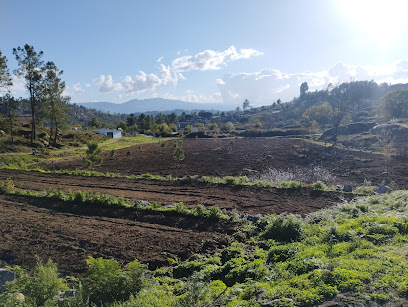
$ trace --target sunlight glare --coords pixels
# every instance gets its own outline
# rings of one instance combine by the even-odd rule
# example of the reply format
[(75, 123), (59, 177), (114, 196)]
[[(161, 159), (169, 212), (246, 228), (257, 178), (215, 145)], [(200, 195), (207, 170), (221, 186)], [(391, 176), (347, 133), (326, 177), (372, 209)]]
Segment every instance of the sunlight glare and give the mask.
[(337, 2), (343, 15), (344, 14), (355, 30), (363, 35), (366, 35), (368, 39), (373, 40), (377, 43), (378, 47), (384, 49), (392, 48), (398, 41), (403, 39), (402, 36), (404, 29), (408, 28), (408, 19), (405, 17), (408, 10), (408, 1), (400, 0), (390, 0), (386, 1), (380, 0), (341, 0)]

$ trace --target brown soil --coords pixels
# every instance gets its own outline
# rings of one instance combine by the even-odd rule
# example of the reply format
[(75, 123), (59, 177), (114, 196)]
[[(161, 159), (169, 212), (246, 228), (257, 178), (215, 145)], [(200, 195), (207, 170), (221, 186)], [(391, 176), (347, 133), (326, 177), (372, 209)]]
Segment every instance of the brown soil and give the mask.
[(29, 269), (34, 267), (37, 255), (45, 261), (50, 258), (56, 262), (60, 271), (65, 274), (74, 274), (83, 273), (86, 268), (85, 260), (88, 256), (109, 258), (113, 258), (122, 263), (127, 263), (136, 259), (149, 264), (153, 268), (166, 262), (168, 257), (178, 257), (182, 259), (187, 259), (195, 253), (211, 253), (217, 248), (226, 244), (228, 237), (226, 233), (232, 233), (232, 225), (208, 219), (201, 219), (157, 212), (147, 212), (126, 208), (109, 208), (98, 206), (79, 205), (73, 204), (69, 205), (51, 200), (9, 195), (0, 195), (0, 253), (0, 259), (11, 264), (17, 264)]
[[(0, 196), (0, 260), (30, 268), (35, 264), (35, 254), (44, 260), (51, 258), (58, 263), (60, 269), (63, 273), (76, 274), (84, 272), (86, 265), (85, 260), (88, 256), (114, 258), (123, 263), (138, 259), (154, 267), (165, 262), (168, 257), (188, 258), (195, 253), (211, 253), (228, 241), (228, 233), (232, 232), (232, 225), (212, 220), (181, 216), (174, 213), (146, 212), (132, 209), (66, 204), (50, 200), (15, 196)], [(386, 173), (387, 167), (383, 156), (364, 152), (328, 148), (300, 140), (288, 139), (186, 139), (183, 145), (186, 157), (182, 163), (174, 161), (172, 155), (174, 148), (171, 140), (163, 148), (156, 144), (143, 145), (142, 151), (135, 147), (130, 148), (132, 155), (126, 156), (128, 149), (118, 150), (114, 159), (110, 158), (108, 152), (103, 154), (104, 164), (93, 169), (102, 172), (117, 172), (123, 175), (148, 173), (174, 176), (193, 175), (205, 176), (250, 175), (271, 168), (286, 170), (296, 167), (322, 166), (338, 177), (338, 184), (349, 182), (360, 186), (366, 178), (374, 184), (393, 181), (395, 187), (403, 188), (408, 185), (406, 161), (393, 158)], [(350, 195), (333, 192), (320, 192), (307, 189), (299, 190), (206, 184), (191, 180), (178, 182), (138, 180), (122, 178), (82, 177), (11, 170), (0, 170), (0, 182), (11, 176), (17, 187), (35, 190), (59, 189), (64, 191), (89, 190), (139, 200), (169, 204), (183, 202), (190, 207), (199, 204), (207, 206), (215, 205), (228, 210), (234, 209), (241, 213), (264, 214), (288, 212), (304, 215), (316, 210), (330, 206), (350, 198)], [(73, 169), (83, 167), (82, 161), (77, 159), (58, 162), (58, 167)]]
[[(315, 166), (320, 166), (328, 170), (338, 178), (338, 184), (350, 183), (361, 186), (366, 179), (376, 186), (384, 182), (393, 184), (395, 188), (408, 188), (408, 166), (406, 159), (393, 157), (388, 164), (388, 173), (386, 160), (383, 155), (344, 149), (334, 149), (296, 139), (239, 138), (241, 139), (185, 139), (183, 146), (185, 153), (185, 160), (181, 163), (174, 161), (172, 154), (174, 150), (173, 140), (167, 142), (165, 147), (161, 147), (157, 144), (145, 144), (141, 150), (136, 146), (117, 151), (115, 158), (111, 159), (108, 152), (103, 154), (104, 161), (102, 165), (93, 169), (103, 172), (118, 172), (125, 175), (147, 173), (178, 176), (189, 175), (211, 175), (215, 176), (242, 175), (252, 175), (257, 172), (261, 172), (268, 168), (287, 170), (294, 167), (307, 168)], [(72, 169), (83, 168), (83, 162), (79, 159), (59, 163), (59, 167)], [(130, 156), (125, 155), (129, 149), (132, 155)], [(231, 141), (235, 142), (232, 146)]]
[(352, 195), (343, 193), (315, 191), (306, 188), (298, 190), (290, 189), (264, 188), (249, 186), (235, 186), (220, 184), (206, 184), (190, 180), (178, 182), (143, 180), (137, 180), (122, 178), (84, 177), (21, 171), (15, 170), (1, 170), (0, 175), (0, 182), (11, 177), (15, 185), (20, 188), (41, 191), (49, 189), (56, 189), (67, 191), (86, 190), (124, 197), (136, 200), (143, 200), (151, 202), (158, 202), (164, 205), (172, 205), (178, 202), (183, 202), (189, 207), (201, 204), (207, 206), (215, 205), (223, 209), (230, 210), (234, 209), (241, 213), (256, 214), (267, 214), (288, 212), (304, 215), (322, 208), (328, 207), (340, 202), (344, 199), (350, 199)]

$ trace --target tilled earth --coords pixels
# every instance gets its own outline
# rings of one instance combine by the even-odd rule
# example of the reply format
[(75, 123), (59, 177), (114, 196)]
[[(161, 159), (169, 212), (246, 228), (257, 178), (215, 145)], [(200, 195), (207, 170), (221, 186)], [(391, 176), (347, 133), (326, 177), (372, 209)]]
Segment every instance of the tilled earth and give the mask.
[[(104, 163), (94, 169), (103, 172), (117, 172), (125, 175), (146, 173), (177, 176), (190, 175), (234, 176), (243, 175), (252, 176), (263, 172), (268, 168), (283, 170), (297, 168), (310, 168), (316, 166), (324, 168), (337, 178), (337, 184), (350, 183), (356, 185), (362, 185), (366, 179), (376, 186), (385, 183), (392, 183), (395, 188), (408, 188), (408, 166), (407, 159), (393, 157), (388, 162), (384, 155), (352, 150), (325, 147), (298, 139), (246, 138), (236, 139), (185, 139), (183, 145), (185, 153), (185, 160), (181, 162), (175, 161), (172, 156), (174, 151), (174, 140), (169, 140), (163, 148), (157, 144), (145, 144), (140, 150), (138, 146), (119, 150), (112, 159), (109, 152), (103, 153)], [(57, 166), (70, 169), (83, 168), (83, 163), (80, 158), (67, 161), (61, 161)], [(131, 155), (126, 154), (129, 150)]]
[(167, 258), (176, 256), (181, 259), (187, 259), (195, 253), (205, 254), (213, 252), (217, 248), (222, 247), (228, 240), (228, 233), (232, 232), (233, 225), (213, 220), (182, 216), (169, 213), (147, 212), (126, 208), (110, 208), (98, 206), (67, 204), (46, 199), (9, 195), (0, 195), (0, 259), (10, 264), (17, 264), (30, 269), (34, 268), (37, 257), (44, 260), (51, 259), (57, 263), (60, 271), (66, 274), (79, 274), (84, 272), (86, 268), (86, 260), (88, 256), (109, 258), (113, 258), (122, 263), (127, 263), (136, 259), (149, 264), (151, 268), (167, 262)]
[(345, 199), (350, 199), (350, 195), (341, 193), (316, 191), (307, 188), (298, 190), (288, 189), (266, 188), (251, 186), (236, 186), (220, 184), (206, 184), (191, 180), (185, 181), (172, 181), (138, 180), (123, 178), (85, 177), (22, 171), (18, 170), (0, 170), (0, 182), (10, 177), (18, 188), (41, 191), (49, 189), (56, 189), (67, 191), (85, 190), (119, 196), (123, 196), (130, 199), (161, 203), (163, 205), (173, 205), (178, 202), (182, 202), (188, 206), (193, 207), (199, 204), (209, 207), (214, 205), (227, 210), (235, 210), (240, 213), (253, 214), (294, 213), (303, 215), (338, 203)]
[[(177, 213), (147, 212), (123, 208), (110, 208), (57, 202), (53, 200), (7, 195), (0, 196), (0, 260), (30, 268), (34, 266), (36, 255), (45, 260), (50, 258), (57, 262), (61, 271), (67, 274), (82, 274), (86, 267), (85, 260), (88, 256), (110, 258), (126, 263), (136, 258), (154, 267), (165, 263), (169, 257), (188, 258), (197, 253), (212, 253), (230, 240), (229, 236), (233, 231), (233, 225), (225, 222), (177, 215)], [(127, 149), (118, 150), (112, 159), (107, 152), (103, 154), (104, 163), (94, 169), (101, 172), (112, 172), (124, 175), (148, 173), (173, 176), (194, 175), (204, 176), (251, 175), (259, 174), (270, 168), (284, 170), (317, 166), (323, 167), (338, 178), (336, 184), (349, 183), (360, 186), (366, 179), (377, 185), (383, 182), (392, 182), (395, 188), (403, 188), (408, 185), (407, 164), (405, 160), (394, 158), (388, 163), (383, 155), (340, 149), (332, 149), (299, 140), (289, 139), (185, 139), (183, 146), (186, 157), (183, 162), (175, 162), (172, 156), (174, 150), (173, 141), (168, 141), (164, 147), (154, 144), (143, 145), (141, 149), (137, 146)], [(88, 190), (118, 196), (170, 205), (181, 201), (190, 207), (202, 204), (254, 215), (288, 212), (304, 215), (349, 199), (350, 195), (333, 192), (321, 192), (306, 188), (298, 190), (210, 184), (201, 183), (193, 180), (173, 181), (138, 180), (123, 178), (84, 177), (13, 170), (0, 170), (0, 183), (10, 177), (18, 188), (34, 190), (58, 189), (65, 191)], [(72, 159), (58, 162), (57, 167), (71, 169), (84, 168), (81, 159)]]

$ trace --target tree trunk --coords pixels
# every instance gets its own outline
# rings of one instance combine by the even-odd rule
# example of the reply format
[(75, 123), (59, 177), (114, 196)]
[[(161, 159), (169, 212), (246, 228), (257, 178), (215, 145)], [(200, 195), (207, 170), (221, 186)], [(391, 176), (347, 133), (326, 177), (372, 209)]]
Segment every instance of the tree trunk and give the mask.
[(56, 146), (58, 131), (58, 127), (56, 122), (55, 125), (55, 134), (53, 142), (53, 146), (55, 147)]
[(11, 137), (11, 141), (12, 145), (14, 143), (13, 128), (13, 120), (12, 115), (10, 112), (9, 118), (10, 132)]
[(53, 127), (52, 122), (50, 126), (50, 131), (49, 142), (48, 147), (51, 145), (53, 132)]

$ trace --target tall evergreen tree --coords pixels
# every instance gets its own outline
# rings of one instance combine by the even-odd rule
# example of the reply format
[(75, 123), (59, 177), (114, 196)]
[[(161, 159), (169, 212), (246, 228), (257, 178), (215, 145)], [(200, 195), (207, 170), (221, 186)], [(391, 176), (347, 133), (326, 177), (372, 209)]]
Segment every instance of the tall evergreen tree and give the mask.
[(36, 138), (36, 117), (40, 102), (41, 84), (42, 78), (41, 71), (43, 63), (41, 60), (43, 53), (42, 51), (38, 52), (35, 51), (33, 46), (27, 44), (22, 47), (14, 48), (13, 52), (18, 62), (19, 68), (14, 71), (15, 75), (19, 77), (24, 77), (26, 81), (26, 87), (29, 93), (29, 100), (30, 104), (32, 121), (31, 126), (31, 146)]
[(9, 89), (12, 85), (12, 80), (10, 75), (9, 70), (7, 66), (7, 60), (6, 56), (2, 56), (2, 53), (0, 49), (0, 93), (5, 92), (9, 92)]
[(7, 64), (7, 60), (6, 56), (2, 56), (1, 49), (0, 52), (0, 93), (6, 93), (0, 101), (6, 116), (9, 119), (7, 120), (10, 132), (11, 140), (12, 144), (14, 141), (14, 127), (16, 123), (18, 114), (17, 110), (18, 106), (18, 101), (13, 98), (10, 94), (10, 88), (12, 85), (12, 80)]
[(53, 62), (47, 62), (43, 68), (43, 76), (41, 90), (41, 98), (43, 106), (43, 113), (50, 123), (50, 142), (55, 146), (57, 141), (58, 129), (60, 128), (68, 122), (68, 115), (67, 103), (70, 99), (70, 97), (63, 97), (62, 94), (65, 89), (65, 83), (60, 77), (64, 72), (59, 70)]

